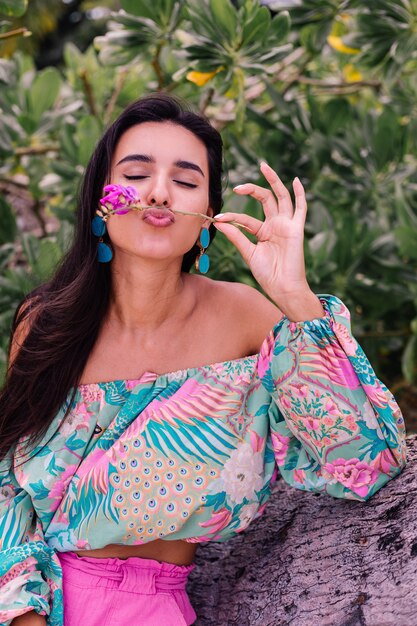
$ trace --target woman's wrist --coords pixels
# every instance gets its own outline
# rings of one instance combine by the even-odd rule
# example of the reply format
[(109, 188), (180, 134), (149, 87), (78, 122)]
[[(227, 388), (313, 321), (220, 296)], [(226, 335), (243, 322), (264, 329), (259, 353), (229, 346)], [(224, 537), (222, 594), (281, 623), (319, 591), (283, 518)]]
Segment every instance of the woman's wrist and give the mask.
[(279, 305), (276, 301), (277, 305), (290, 322), (298, 322), (307, 321), (318, 318), (325, 317), (325, 312), (319, 298), (310, 290), (299, 293), (286, 294), (285, 299), (285, 305), (283, 305), (281, 299)]

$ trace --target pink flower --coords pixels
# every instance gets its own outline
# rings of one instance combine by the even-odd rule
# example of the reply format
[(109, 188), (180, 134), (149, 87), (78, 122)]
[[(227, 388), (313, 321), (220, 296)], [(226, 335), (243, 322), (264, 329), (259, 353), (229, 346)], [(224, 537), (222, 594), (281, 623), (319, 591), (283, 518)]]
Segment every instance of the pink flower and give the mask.
[(295, 481), (301, 484), (303, 484), (305, 479), (305, 470), (297, 469), (293, 471), (293, 477)]
[(80, 391), (84, 401), (87, 404), (89, 404), (97, 401), (100, 402), (100, 409), (101, 407), (101, 403), (104, 398), (105, 393), (103, 389), (97, 384), (86, 384), (84, 385), (80, 385)]
[(128, 205), (139, 201), (139, 197), (136, 189), (132, 186), (112, 185), (108, 185), (104, 187), (104, 191), (109, 193), (100, 199), (100, 203), (107, 208), (112, 210), (117, 214), (121, 215), (127, 213), (129, 210)]
[(308, 394), (308, 386), (304, 384), (291, 384), (291, 387), (294, 393), (301, 398), (306, 398)]
[(284, 436), (278, 433), (272, 432), (271, 435), (272, 444), (277, 465), (279, 466), (284, 464), (289, 446), (290, 437)]
[(331, 478), (333, 482), (339, 482), (352, 491), (362, 497), (367, 496), (370, 486), (376, 482), (379, 472), (367, 463), (356, 458), (349, 459), (340, 458), (326, 464), (323, 468), (323, 475), (327, 478)]
[(332, 399), (328, 399), (325, 405), (326, 410), (332, 415), (334, 415), (336, 416), (340, 414), (340, 412), (337, 406)]
[(384, 449), (377, 455), (375, 459), (374, 464), (378, 469), (381, 472), (389, 475), (392, 467), (397, 465), (397, 463), (393, 456), (392, 451), (388, 449)]
[(289, 409), (291, 409), (291, 403), (289, 399), (285, 396), (284, 395), (281, 399), (281, 401), (282, 405)]
[(319, 429), (320, 425), (320, 420), (312, 416), (305, 416), (307, 417), (303, 417), (303, 421), (304, 425), (307, 429), (315, 430), (314, 431)]

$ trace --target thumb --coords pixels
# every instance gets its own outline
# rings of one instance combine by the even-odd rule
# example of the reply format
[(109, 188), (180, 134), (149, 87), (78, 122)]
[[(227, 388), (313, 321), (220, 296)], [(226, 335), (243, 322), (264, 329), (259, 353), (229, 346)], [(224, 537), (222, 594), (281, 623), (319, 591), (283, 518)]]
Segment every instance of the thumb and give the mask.
[(245, 262), (249, 265), (254, 250), (256, 245), (251, 242), (237, 227), (220, 221), (217, 221), (213, 223), (217, 230), (221, 232), (233, 243), (240, 253)]

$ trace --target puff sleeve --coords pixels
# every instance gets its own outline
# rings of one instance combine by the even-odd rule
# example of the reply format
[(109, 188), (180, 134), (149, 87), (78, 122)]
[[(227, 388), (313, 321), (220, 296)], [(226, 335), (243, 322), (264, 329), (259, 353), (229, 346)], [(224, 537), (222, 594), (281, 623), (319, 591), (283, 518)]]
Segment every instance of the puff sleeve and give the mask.
[(46, 617), (46, 623), (50, 626), (62, 626), (62, 570), (56, 553), (45, 543), (41, 522), (35, 512), (30, 495), (20, 486), (13, 471), (12, 455), (10, 454), (0, 462), (0, 626), (9, 626), (13, 619), (33, 609), (37, 613)]
[(299, 489), (327, 493), (334, 497), (364, 501), (368, 499), (385, 484), (400, 473), (406, 462), (406, 446), (404, 421), (399, 407), (390, 391), (376, 376), (365, 354), (351, 333), (349, 310), (339, 298), (326, 294), (318, 295), (325, 311), (324, 317), (302, 322), (292, 322), (283, 317), (264, 342), (260, 354), (258, 373), (264, 386), (271, 394), (269, 413), (272, 446), (279, 472), (287, 483)]

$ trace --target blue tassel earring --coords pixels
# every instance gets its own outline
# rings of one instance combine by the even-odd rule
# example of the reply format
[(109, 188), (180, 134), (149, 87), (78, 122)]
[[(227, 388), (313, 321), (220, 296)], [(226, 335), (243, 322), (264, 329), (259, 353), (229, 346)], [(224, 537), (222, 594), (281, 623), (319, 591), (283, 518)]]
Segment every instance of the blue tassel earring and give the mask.
[(205, 249), (209, 246), (210, 240), (210, 236), (208, 228), (203, 228), (201, 232), (200, 237), (198, 244), (200, 248), (200, 252), (196, 259), (195, 264), (196, 269), (200, 271), (203, 274), (207, 273), (210, 267), (210, 263), (209, 256), (205, 253)]
[(97, 257), (99, 262), (104, 263), (108, 262), (112, 259), (113, 255), (112, 251), (109, 245), (103, 242), (103, 236), (106, 232), (106, 225), (104, 220), (98, 216), (95, 216), (92, 221), (92, 231), (95, 236), (99, 237), (99, 241), (97, 249)]

